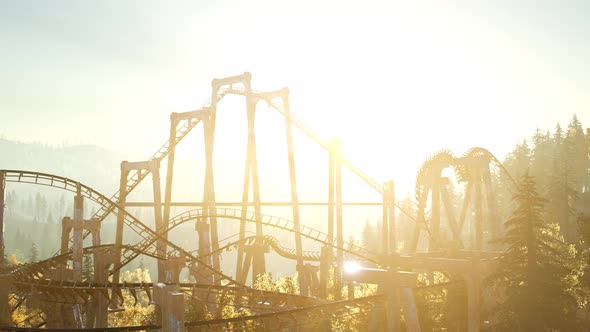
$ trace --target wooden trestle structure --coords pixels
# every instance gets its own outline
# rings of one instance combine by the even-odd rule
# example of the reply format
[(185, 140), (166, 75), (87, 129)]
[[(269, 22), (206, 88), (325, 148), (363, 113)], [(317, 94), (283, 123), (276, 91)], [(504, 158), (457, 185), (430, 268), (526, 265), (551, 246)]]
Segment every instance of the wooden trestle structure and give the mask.
[[(121, 310), (122, 290), (147, 293), (159, 309), (161, 320), (159, 329), (170, 331), (223, 328), (224, 324), (239, 326), (249, 321), (257, 321), (269, 328), (290, 328), (301, 317), (322, 317), (315, 326), (325, 327), (332, 312), (386, 308), (388, 330), (399, 331), (401, 322), (400, 309), (406, 313), (408, 331), (420, 331), (412, 291), (416, 286), (416, 271), (446, 271), (461, 274), (467, 283), (469, 309), (467, 331), (480, 331), (480, 281), (498, 253), (490, 253), (484, 244), (484, 236), (497, 236), (501, 231), (496, 212), (490, 166), (502, 166), (486, 149), (474, 148), (458, 159), (447, 151), (440, 152), (425, 162), (418, 175), (416, 184), (417, 216), (397, 205), (393, 181), (378, 183), (342, 156), (339, 141), (325, 141), (290, 112), (288, 88), (267, 92), (252, 90), (250, 73), (212, 80), (211, 99), (197, 111), (170, 114), (169, 140), (146, 161), (122, 162), (119, 190), (109, 198), (78, 182), (56, 175), (18, 170), (0, 170), (0, 284), (0, 329), (10, 328), (8, 292), (34, 297), (44, 303), (61, 302), (56, 307), (46, 309), (60, 311), (61, 315), (45, 319), (46, 328), (107, 328), (107, 313)], [(60, 188), (75, 193), (74, 218), (64, 217), (60, 255), (41, 262), (10, 268), (3, 265), (4, 239), (3, 235), (5, 186), (7, 182), (29, 183)], [(248, 130), (241, 202), (216, 202), (213, 158), (214, 154), (217, 104), (228, 94), (245, 96)], [(289, 172), (290, 202), (261, 202), (255, 131), (256, 107), (261, 100), (283, 115)], [(199, 123), (203, 123), (205, 171), (202, 202), (173, 202), (172, 197), (176, 147)], [(294, 126), (326, 150), (328, 162), (328, 196), (326, 202), (301, 202), (298, 195), (293, 130)], [(343, 209), (345, 205), (362, 206), (382, 206), (381, 253), (372, 253), (343, 239)], [(296, 295), (255, 290), (245, 285), (250, 272), (252, 280), (266, 272), (265, 256), (269, 249), (295, 261), (300, 292)], [(335, 288), (339, 290), (355, 276), (342, 276), (345, 256), (382, 268), (369, 273), (368, 279), (356, 281), (378, 283), (381, 295), (367, 298), (342, 300), (340, 290), (331, 295), (336, 301), (327, 301), (329, 270), (335, 266)], [(212, 321), (184, 322), (184, 296), (199, 298), (214, 312), (220, 296), (233, 296), (255, 312), (254, 316), (229, 320), (218, 317)], [(120, 282), (120, 270), (140, 254), (158, 258), (158, 283), (134, 285)], [(377, 192), (378, 202), (343, 202), (342, 166), (347, 168)], [(187, 221), (194, 222), (198, 237), (198, 255), (192, 254), (169, 240), (168, 231)], [(396, 210), (408, 215), (417, 222), (414, 237), (406, 253), (399, 254), (396, 230)], [(299, 208), (310, 205), (328, 207), (327, 234), (302, 224)], [(441, 176), (445, 168), (454, 169), (460, 182), (466, 183), (462, 210), (457, 221), (448, 178)], [(232, 219), (240, 222), (239, 240), (220, 248), (218, 229), (222, 219)], [(230, 277), (221, 272), (220, 257), (222, 251), (229, 245), (237, 245), (236, 276)], [(151, 173), (153, 202), (128, 202), (127, 197), (146, 177)], [(117, 215), (115, 244), (105, 245), (100, 244), (100, 226), (111, 212)], [(154, 207), (155, 229), (151, 229), (126, 210), (130, 206)], [(276, 239), (263, 233), (268, 228), (282, 229), (293, 233), (295, 250), (283, 247)], [(94, 255), (95, 280), (82, 283), (80, 278), (83, 253)], [(291, 220), (263, 215), (262, 206), (291, 206)], [(84, 198), (97, 203), (101, 207), (91, 219), (83, 220)], [(304, 251), (303, 238), (321, 244), (321, 253), (312, 253)], [(193, 284), (180, 284), (179, 274), (186, 267), (197, 282)], [(167, 157), (167, 164), (163, 200), (161, 196), (160, 164)], [(142, 240), (129, 246), (124, 240), (124, 232), (134, 231)], [(426, 253), (417, 253), (421, 236), (426, 231), (429, 240)], [(172, 206), (196, 207), (177, 216), (171, 216)], [(246, 228), (249, 223), (255, 224), (255, 236), (246, 237)], [(93, 247), (84, 249), (83, 240), (91, 234)], [(82, 322), (82, 303), (87, 309), (86, 320)], [(472, 231), (468, 234), (462, 229), (469, 223)], [(468, 217), (471, 207), (475, 211), (473, 221)]]

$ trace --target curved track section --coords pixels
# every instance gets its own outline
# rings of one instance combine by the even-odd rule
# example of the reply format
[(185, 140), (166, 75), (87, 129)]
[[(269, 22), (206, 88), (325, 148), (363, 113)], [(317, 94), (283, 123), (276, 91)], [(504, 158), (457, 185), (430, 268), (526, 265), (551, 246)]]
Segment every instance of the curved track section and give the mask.
[[(337, 250), (341, 250), (350, 255), (377, 264), (383, 264), (376, 258), (379, 256), (361, 247), (344, 241), (345, 248), (341, 248), (330, 243), (330, 237), (326, 234), (322, 232), (306, 226), (300, 225), (299, 230), (296, 229), (295, 224), (291, 221), (278, 217), (262, 214), (259, 215), (251, 211), (247, 211), (246, 220), (251, 223), (256, 223), (260, 221), (262, 225), (300, 234), (304, 237)], [(196, 220), (204, 218), (203, 211), (200, 207), (180, 214), (171, 220), (171, 224), (177, 224), (185, 222), (187, 220)], [(238, 209), (221, 207), (216, 207), (216, 212), (215, 216), (218, 218), (224, 218), (237, 220), (241, 220), (242, 209)], [(332, 240), (336, 243), (335, 239)]]
[[(449, 150), (443, 150), (434, 154), (425, 161), (418, 172), (416, 177), (415, 194), (418, 210), (417, 218), (420, 225), (423, 225), (431, 238), (433, 237), (424, 216), (426, 213), (426, 205), (431, 185), (432, 179), (440, 177), (443, 169), (448, 168), (452, 168), (459, 182), (468, 182), (472, 180), (474, 170), (483, 168), (491, 164), (498, 169), (498, 173), (508, 179), (512, 187), (516, 186), (516, 183), (503, 165), (489, 150), (479, 147), (473, 147), (466, 151), (461, 157), (457, 157)], [(438, 243), (441, 239), (432, 239)]]
[(187, 267), (197, 275), (201, 275), (205, 276), (205, 269), (221, 280), (224, 280), (230, 284), (247, 287), (234, 280), (230, 277), (215, 269), (175, 244), (155, 233), (155, 232), (117, 204), (92, 188), (71, 179), (51, 174), (19, 170), (4, 170), (6, 182), (24, 183), (47, 186), (75, 192), (80, 186), (82, 196), (91, 200), (102, 206), (106, 206), (111, 212), (115, 211), (124, 214), (124, 224), (140, 236), (145, 241), (151, 243), (140, 251), (149, 255), (157, 256), (157, 249), (154, 243), (157, 239), (161, 239), (169, 248), (167, 253), (167, 257), (184, 257), (189, 261), (198, 263), (202, 268), (198, 269), (192, 264)]
[[(271, 248), (280, 256), (289, 259), (296, 260), (297, 258), (295, 249), (283, 247), (280, 243), (278, 239), (269, 235), (264, 235), (262, 238), (262, 245), (267, 246)], [(240, 245), (250, 245), (254, 243), (258, 236), (251, 236), (243, 239), (232, 242), (225, 245), (217, 250), (205, 255), (199, 257), (203, 258), (209, 256), (215, 255), (227, 250), (228, 251)], [(321, 258), (319, 252), (309, 251), (303, 251), (302, 256), (304, 261), (320, 261)]]
[[(10, 274), (20, 280), (38, 278), (40, 278), (53, 268), (65, 265), (72, 255), (72, 251), (58, 256), (54, 256), (41, 261), (13, 266), (2, 273)], [(103, 244), (105, 245), (94, 246), (83, 248), (83, 254), (91, 254), (97, 251), (107, 250), (111, 250), (113, 251), (120, 248), (114, 244)], [(167, 259), (164, 257), (159, 257), (150, 253), (143, 252), (135, 246), (125, 245), (119, 247), (125, 251), (133, 252), (139, 254), (143, 254), (158, 259)]]
[(450, 150), (443, 150), (434, 154), (423, 163), (416, 176), (415, 191), (415, 197), (419, 205), (419, 210), (424, 208), (426, 201), (431, 180), (434, 177), (439, 177), (443, 169), (450, 167), (454, 167), (456, 164), (456, 158)]
[(461, 159), (463, 159), (463, 165), (467, 164), (480, 163), (490, 163), (496, 167), (499, 171), (499, 174), (504, 176), (510, 183), (513, 187), (517, 187), (517, 183), (511, 175), (498, 159), (488, 150), (484, 148), (479, 147), (475, 147), (466, 151), (463, 155)]

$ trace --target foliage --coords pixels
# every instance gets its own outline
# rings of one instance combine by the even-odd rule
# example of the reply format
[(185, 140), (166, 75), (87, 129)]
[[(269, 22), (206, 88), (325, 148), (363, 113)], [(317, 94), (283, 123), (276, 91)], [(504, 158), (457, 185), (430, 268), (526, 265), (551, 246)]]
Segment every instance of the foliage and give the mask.
[(518, 185), (518, 190), (514, 195), (515, 208), (511, 218), (505, 222), (506, 232), (505, 236), (497, 241), (506, 244), (508, 249), (498, 263), (498, 268), (486, 281), (498, 290), (502, 298), (501, 303), (497, 308), (497, 313), (502, 325), (502, 330), (527, 331), (574, 331), (576, 306), (574, 298), (567, 290), (566, 281), (570, 272), (568, 262), (568, 247), (559, 233), (559, 228), (555, 225), (548, 225), (545, 219), (544, 207), (547, 201), (538, 195), (533, 177), (526, 173)]
[(29, 253), (29, 262), (34, 263), (32, 262), (37, 262), (39, 259), (39, 252), (35, 243), (32, 243)]
[[(156, 324), (156, 319), (155, 306), (150, 304), (150, 300), (146, 294), (142, 292), (137, 292), (137, 302), (135, 305), (135, 300), (130, 292), (126, 290), (123, 290), (123, 295), (124, 301), (123, 305), (124, 311), (117, 312), (109, 315), (109, 326), (131, 326)], [(142, 282), (151, 282), (150, 276), (148, 270), (141, 270), (139, 268), (133, 271), (124, 271), (121, 275), (121, 280), (125, 282), (137, 283)]]
[(85, 255), (83, 259), (82, 271), (82, 275), (83, 281), (91, 281), (94, 275), (94, 270), (92, 256), (90, 255)]

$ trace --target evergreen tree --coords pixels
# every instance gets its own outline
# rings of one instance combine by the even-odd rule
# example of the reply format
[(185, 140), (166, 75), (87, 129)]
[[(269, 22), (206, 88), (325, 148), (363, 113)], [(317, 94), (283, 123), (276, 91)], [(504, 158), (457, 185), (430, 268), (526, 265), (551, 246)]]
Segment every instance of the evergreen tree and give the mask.
[(576, 192), (583, 192), (588, 185), (587, 176), (587, 172), (589, 164), (588, 147), (587, 141), (581, 124), (575, 114), (574, 115), (568, 126), (568, 129), (564, 140), (565, 156), (568, 163), (568, 171), (571, 175), (573, 187)]
[(362, 233), (362, 243), (364, 248), (368, 251), (374, 253), (379, 253), (380, 246), (381, 240), (378, 236), (378, 233), (376, 227), (370, 223), (368, 219), (367, 219), (364, 227)]
[(570, 218), (574, 213), (573, 205), (578, 196), (575, 186), (574, 176), (572, 175), (571, 146), (571, 139), (569, 144), (566, 139), (559, 124), (557, 124), (553, 140), (552, 165), (550, 172), (547, 195), (549, 200), (548, 209), (551, 220), (559, 223), (560, 228), (566, 239), (571, 242), (575, 237), (575, 226)]
[(37, 262), (39, 259), (39, 254), (38, 249), (35, 243), (33, 242), (30, 248), (29, 253), (29, 262)]
[(513, 198), (516, 205), (511, 218), (505, 222), (506, 233), (503, 238), (496, 241), (506, 244), (508, 249), (500, 260), (497, 271), (488, 278), (488, 282), (504, 293), (504, 300), (499, 305), (497, 310), (502, 322), (501, 331), (575, 331), (576, 326), (575, 321), (576, 303), (574, 298), (566, 292), (564, 282), (569, 271), (567, 265), (567, 246), (559, 234), (559, 228), (546, 224), (544, 209), (546, 200), (537, 194), (533, 177), (526, 174), (519, 183), (518, 189)]
[(543, 134), (539, 128), (537, 128), (532, 140), (533, 144), (531, 155), (531, 175), (537, 179), (537, 187), (545, 189), (548, 183), (547, 178), (549, 174), (546, 170), (551, 166), (552, 153), (551, 152), (551, 141), (550, 134)]
[(521, 144), (517, 144), (514, 150), (508, 154), (503, 164), (508, 171), (512, 176), (518, 177), (523, 175), (530, 167), (531, 154), (531, 150), (529, 147), (528, 142), (525, 138)]
[(82, 274), (83, 281), (90, 281), (93, 277), (94, 271), (93, 267), (93, 263), (91, 255), (85, 255), (83, 259)]

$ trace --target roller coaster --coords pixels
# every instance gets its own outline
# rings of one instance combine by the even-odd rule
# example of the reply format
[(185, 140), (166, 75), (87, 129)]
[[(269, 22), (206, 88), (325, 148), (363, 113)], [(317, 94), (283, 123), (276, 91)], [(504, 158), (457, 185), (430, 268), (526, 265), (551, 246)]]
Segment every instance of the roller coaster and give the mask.
[[(211, 99), (196, 111), (170, 114), (170, 138), (146, 161), (122, 162), (119, 191), (109, 197), (80, 182), (62, 176), (26, 170), (0, 170), (0, 331), (64, 329), (114, 331), (159, 330), (167, 331), (330, 330), (332, 321), (343, 317), (368, 316), (368, 329), (401, 330), (403, 310), (406, 331), (420, 331), (413, 294), (423, 288), (417, 284), (417, 271), (457, 273), (467, 289), (467, 331), (479, 331), (481, 327), (481, 280), (500, 253), (485, 241), (502, 233), (496, 209), (493, 173), (513, 186), (514, 181), (494, 155), (484, 148), (472, 148), (458, 158), (450, 151), (438, 152), (424, 162), (417, 175), (415, 189), (416, 207), (403, 206), (396, 201), (393, 181), (379, 183), (342, 156), (339, 141), (327, 141), (290, 112), (288, 88), (267, 92), (252, 91), (250, 72), (213, 81)], [(61, 250), (46, 260), (13, 266), (4, 265), (4, 224), (4, 195), (7, 184), (23, 183), (56, 188), (74, 193), (74, 216), (63, 218)], [(248, 134), (242, 200), (236, 207), (216, 201), (213, 162), (217, 105), (227, 95), (245, 96), (248, 125)], [(270, 203), (261, 201), (257, 159), (255, 122), (256, 106), (260, 100), (283, 116), (286, 136), (291, 201), (281, 204), (292, 209), (292, 220), (262, 213), (262, 207)], [(317, 204), (328, 209), (327, 233), (304, 225), (301, 220), (295, 166), (293, 125), (325, 150), (328, 156), (328, 200)], [(370, 205), (382, 207), (381, 252), (373, 252), (343, 239), (342, 171), (343, 165), (373, 189), (381, 201)], [(204, 199), (195, 208), (171, 217), (172, 197), (176, 146), (200, 124), (203, 128), (205, 159)], [(253, 279), (266, 273), (265, 255), (271, 251), (295, 263), (297, 273), (296, 286), (292, 292), (264, 290), (247, 285), (248, 275)], [(143, 295), (156, 309), (157, 325), (108, 327), (108, 316), (121, 310), (125, 301), (137, 302)], [(127, 197), (151, 173), (152, 187), (155, 228), (151, 227), (128, 211)], [(141, 254), (158, 260), (158, 282), (122, 282), (120, 272)], [(188, 221), (196, 225), (199, 250), (191, 252), (168, 239), (169, 231)], [(414, 236), (401, 249), (395, 212), (404, 213), (414, 224)], [(31, 319), (13, 323), (10, 314), (25, 302), (40, 309), (35, 318), (42, 323), (30, 327)], [(101, 244), (100, 230), (109, 214), (117, 217), (115, 243)], [(239, 222), (238, 240), (221, 244), (218, 232), (223, 223)], [(198, 303), (210, 313), (192, 322), (184, 318), (186, 300)], [(227, 251), (236, 251), (236, 276), (230, 276), (222, 271), (219, 258)], [(355, 283), (379, 284), (376, 295), (354, 298)], [(83, 255), (93, 255), (94, 280), (81, 280)], [(373, 268), (355, 276), (345, 270), (345, 261), (352, 260)], [(265, 232), (274, 229), (293, 235), (294, 249)], [(96, 203), (100, 208), (92, 218), (84, 220), (84, 199)], [(445, 169), (452, 169), (462, 189), (453, 191)], [(163, 200), (160, 185), (160, 163), (165, 160), (167, 165)], [(125, 232), (133, 232), (140, 240), (135, 243), (123, 243)], [(180, 282), (180, 272), (186, 268), (195, 282)], [(303, 251), (303, 240), (313, 243), (320, 251)], [(229, 305), (241, 314), (228, 317), (221, 309)], [(255, 228), (255, 235), (246, 237), (248, 224)], [(92, 235), (92, 247), (83, 247), (83, 241)], [(448, 287), (453, 281), (425, 287)], [(342, 299), (346, 286), (348, 298)]]

